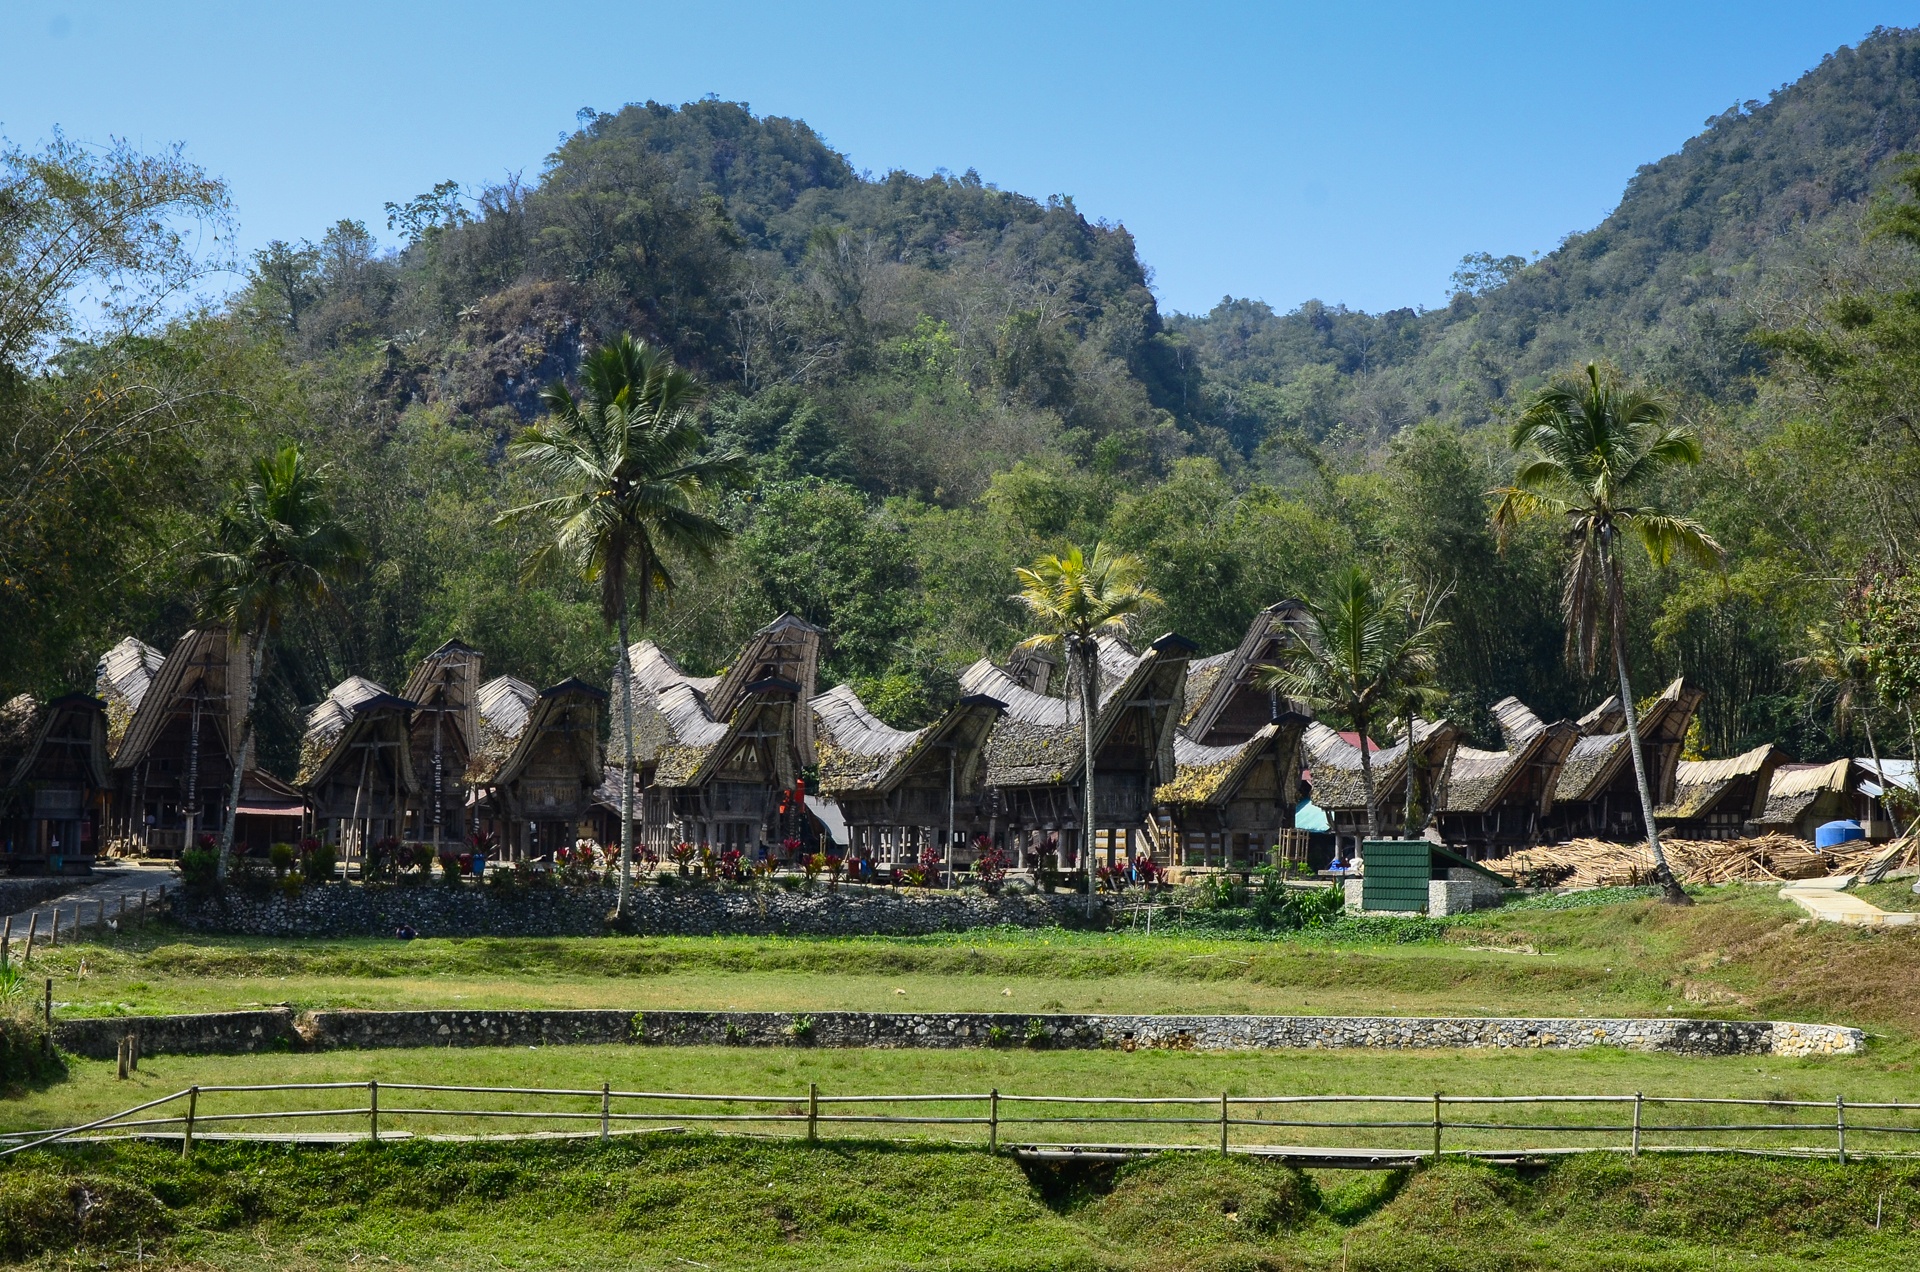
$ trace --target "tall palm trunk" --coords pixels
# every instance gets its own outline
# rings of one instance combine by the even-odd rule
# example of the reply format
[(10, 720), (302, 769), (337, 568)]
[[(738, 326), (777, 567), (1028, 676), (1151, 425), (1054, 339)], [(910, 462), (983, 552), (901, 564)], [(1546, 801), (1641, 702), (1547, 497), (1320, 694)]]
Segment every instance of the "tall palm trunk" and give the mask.
[(623, 918), (628, 914), (633, 852), (633, 787), (634, 731), (628, 618), (623, 604), (618, 621), (618, 677), (620, 685), (622, 714), (623, 762), (621, 769), (621, 822), (620, 873), (615, 914)]
[(254, 716), (258, 683), (262, 673), (265, 639), (264, 630), (249, 634), (249, 675), (240, 732), (226, 803), (224, 822), (219, 843), (216, 877), (223, 880), (227, 877), (232, 853), (238, 805), (242, 794), (244, 773), (250, 759), (254, 738)]
[(1654, 815), (1654, 805), (1638, 728), (1638, 716), (1632, 691), (1625, 652), (1624, 611), (1624, 588), (1608, 542), (1603, 540), (1601, 549), (1603, 570), (1608, 592), (1609, 626), (1627, 737), (1641, 805), (1648, 846), (1654, 865), (1655, 882), (1662, 888), (1666, 902), (1688, 906), (1692, 901), (1673, 874), (1661, 847)]
[(1409, 840), (1415, 837), (1417, 758), (1414, 742), (1414, 713), (1409, 710), (1404, 719), (1404, 737), (1407, 750), (1406, 763), (1407, 785), (1404, 803), (1403, 822), (1403, 836)]
[(1366, 713), (1357, 713), (1353, 721), (1358, 732), (1362, 777), (1367, 809), (1367, 838), (1376, 839), (1380, 838), (1379, 819), (1379, 806), (1371, 758), (1371, 746), (1369, 741), (1370, 721)]
[(1095, 799), (1094, 732), (1098, 698), (1098, 661), (1097, 646), (1091, 636), (1078, 640), (1077, 659), (1081, 664), (1081, 688), (1083, 723), (1084, 773), (1085, 784), (1082, 839), (1082, 847), (1087, 884), (1087, 916), (1091, 921), (1094, 911), (1094, 891), (1095, 873), (1093, 847), (1096, 810)]

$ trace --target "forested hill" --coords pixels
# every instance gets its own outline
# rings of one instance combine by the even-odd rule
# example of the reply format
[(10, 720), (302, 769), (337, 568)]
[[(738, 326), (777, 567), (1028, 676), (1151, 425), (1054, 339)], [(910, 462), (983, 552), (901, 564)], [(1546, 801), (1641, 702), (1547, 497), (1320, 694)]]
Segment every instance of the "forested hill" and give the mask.
[[(889, 722), (915, 724), (956, 693), (955, 671), (1028, 633), (1010, 597), (1014, 567), (1069, 542), (1105, 541), (1141, 555), (1163, 603), (1145, 622), (1214, 651), (1234, 646), (1257, 609), (1285, 596), (1316, 596), (1346, 563), (1452, 592), (1442, 676), (1446, 712), (1495, 744), (1488, 705), (1516, 693), (1547, 717), (1578, 715), (1607, 689), (1566, 667), (1557, 597), (1564, 545), (1544, 527), (1496, 543), (1486, 495), (1513, 463), (1491, 420), (1550, 375), (1604, 355), (1683, 407), (1707, 437), (1707, 461), (1660, 493), (1672, 510), (1701, 519), (1729, 549), (1725, 571), (1631, 567), (1632, 660), (1649, 682), (1684, 673), (1707, 689), (1701, 745), (1721, 755), (1771, 739), (1810, 759), (1837, 750), (1831, 689), (1795, 672), (1815, 626), (1845, 611), (1859, 570), (1905, 557), (1920, 531), (1920, 451), (1872, 422), (1920, 416), (1896, 375), (1849, 404), (1753, 337), (1760, 326), (1820, 328), (1826, 314), (1906, 313), (1888, 301), (1920, 278), (1910, 247), (1866, 234), (1864, 211), (1920, 142), (1920, 32), (1881, 31), (1760, 102), (1745, 103), (1633, 179), (1613, 215), (1536, 262), (1486, 255), (1465, 262), (1447, 308), (1369, 315), (1314, 301), (1287, 313), (1233, 299), (1204, 316), (1162, 315), (1128, 231), (1083, 217), (1068, 197), (1030, 198), (964, 175), (860, 174), (805, 124), (716, 100), (585, 112), (539, 173), (472, 190), (452, 181), (389, 205), (384, 226), (341, 220), (317, 242), (276, 242), (249, 260), (247, 286), (222, 306), (114, 338), (88, 337), (60, 301), (74, 278), (178, 291), (199, 267), (170, 225), (226, 216), (225, 187), (177, 157), (60, 143), (38, 154), (1, 147), (0, 262), (0, 695), (90, 687), (98, 654), (129, 632), (164, 648), (207, 612), (193, 563), (251, 459), (292, 438), (323, 468), (344, 521), (368, 547), (367, 569), (277, 636), (263, 693), (268, 767), (289, 768), (303, 712), (349, 673), (398, 686), (412, 661), (452, 637), (483, 649), (490, 673), (605, 681), (613, 657), (592, 589), (579, 579), (524, 572), (540, 536), (498, 518), (536, 493), (506, 447), (591, 344), (626, 330), (665, 347), (704, 383), (710, 445), (750, 457), (754, 482), (717, 509), (736, 534), (713, 562), (671, 561), (682, 587), (656, 610), (648, 632), (695, 672), (723, 667), (757, 626), (789, 610), (832, 632), (823, 675), (850, 681)], [(37, 272), (35, 247), (123, 202), (135, 237), (84, 268)]]
[(1801, 79), (1715, 117), (1681, 151), (1639, 169), (1612, 215), (1534, 262), (1488, 253), (1463, 264), (1453, 304), (1440, 310), (1370, 315), (1315, 301), (1281, 316), (1258, 302), (1228, 298), (1204, 317), (1177, 319), (1171, 327), (1192, 343), (1208, 379), (1212, 415), (1245, 443), (1288, 425), (1322, 438), (1343, 421), (1378, 437), (1429, 415), (1476, 423), (1525, 386), (1576, 361), (1603, 353), (1666, 384), (1719, 398), (1741, 394), (1759, 363), (1745, 336), (1757, 320), (1751, 303), (1783, 270), (1819, 259), (1836, 221), (1848, 228), (1899, 156), (1920, 149), (1920, 31), (1880, 30), (1854, 48), (1841, 48)]

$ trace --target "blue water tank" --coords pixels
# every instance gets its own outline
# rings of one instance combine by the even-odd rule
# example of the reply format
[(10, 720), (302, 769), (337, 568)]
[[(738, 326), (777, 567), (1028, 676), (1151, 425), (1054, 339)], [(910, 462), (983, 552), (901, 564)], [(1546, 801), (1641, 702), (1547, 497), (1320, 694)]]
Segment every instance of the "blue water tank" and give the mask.
[(1831, 848), (1847, 842), (1865, 839), (1865, 830), (1859, 822), (1852, 820), (1836, 820), (1822, 825), (1815, 830), (1815, 844), (1817, 848)]

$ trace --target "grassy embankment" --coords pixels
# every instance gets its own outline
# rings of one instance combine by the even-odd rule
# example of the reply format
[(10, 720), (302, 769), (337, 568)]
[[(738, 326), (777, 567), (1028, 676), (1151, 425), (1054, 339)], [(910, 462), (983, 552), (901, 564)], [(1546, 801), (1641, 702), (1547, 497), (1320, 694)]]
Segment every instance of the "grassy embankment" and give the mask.
[(1527, 1173), (1465, 1165), (1392, 1173), (1299, 1172), (1267, 1163), (1192, 1153), (1137, 1163), (1108, 1176), (1028, 1174), (1006, 1157), (931, 1147), (778, 1143), (671, 1136), (638, 1141), (460, 1146), (408, 1143), (338, 1150), (204, 1144), (189, 1164), (158, 1146), (76, 1149), (0, 1166), (0, 1257), (46, 1268), (84, 1266), (255, 1268), (408, 1267), (886, 1269), (1292, 1269), (1355, 1272), (1395, 1269), (1663, 1269), (1908, 1268), (1920, 1261), (1920, 1169), (1912, 1165), (1792, 1163), (1735, 1158), (1579, 1158)]
[(638, 938), (279, 941), (204, 937), (151, 927), (38, 955), (35, 975), (53, 975), (62, 1012), (79, 1015), (215, 1010), (284, 1002), (295, 1007), (547, 1006), (813, 1011), (835, 1009), (1453, 1014), (1680, 1014), (1838, 1021), (1900, 1036), (1920, 1038), (1920, 930), (1863, 931), (1810, 923), (1770, 887), (1704, 889), (1694, 907), (1676, 910), (1645, 899), (1557, 908), (1523, 905), (1423, 929), (1428, 939), (1397, 943), (1376, 922), (1352, 933), (1260, 939), (1175, 932), (988, 931), (920, 939)]

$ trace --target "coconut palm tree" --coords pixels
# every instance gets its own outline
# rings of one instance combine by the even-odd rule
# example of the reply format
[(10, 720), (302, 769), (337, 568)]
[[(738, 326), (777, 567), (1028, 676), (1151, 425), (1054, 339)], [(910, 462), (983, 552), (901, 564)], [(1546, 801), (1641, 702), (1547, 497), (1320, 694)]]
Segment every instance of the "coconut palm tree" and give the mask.
[(1888, 804), (1887, 794), (1892, 788), (1885, 778), (1873, 726), (1873, 711), (1877, 705), (1874, 648), (1862, 638), (1858, 623), (1850, 620), (1841, 623), (1821, 622), (1808, 627), (1805, 634), (1810, 652), (1787, 663), (1834, 697), (1831, 714), (1834, 731), (1844, 741), (1856, 712), (1862, 722), (1877, 781), (1884, 787), (1880, 801), (1884, 810)]
[(1096, 543), (1090, 555), (1077, 545), (1061, 555), (1047, 554), (1015, 572), (1022, 589), (1014, 597), (1028, 612), (1042, 632), (1021, 643), (1023, 648), (1053, 647), (1061, 653), (1070, 673), (1069, 700), (1076, 689), (1081, 703), (1084, 776), (1082, 849), (1087, 875), (1089, 916), (1093, 908), (1094, 864), (1092, 848), (1095, 813), (1094, 732), (1099, 700), (1098, 637), (1123, 633), (1131, 617), (1161, 598), (1146, 585), (1146, 565), (1138, 557)]
[[(1450, 625), (1436, 616), (1446, 592), (1423, 598), (1407, 581), (1380, 583), (1363, 567), (1352, 566), (1340, 571), (1326, 600), (1306, 603), (1307, 616), (1296, 641), (1280, 650), (1273, 665), (1262, 668), (1256, 679), (1259, 686), (1305, 702), (1317, 711), (1333, 711), (1345, 717), (1359, 736), (1360, 761), (1370, 837), (1380, 837), (1380, 807), (1373, 771), (1370, 732), (1373, 722), (1403, 716), (1408, 722), (1437, 666), (1440, 638)], [(1408, 723), (1409, 782), (1413, 781), (1411, 727)]]
[(628, 909), (633, 851), (634, 724), (629, 649), (629, 605), (635, 604), (643, 630), (648, 622), (652, 595), (676, 587), (662, 552), (708, 561), (732, 531), (702, 507), (712, 493), (744, 481), (747, 461), (731, 453), (703, 454), (706, 439), (694, 416), (703, 389), (664, 352), (624, 335), (588, 353), (581, 366), (579, 397), (557, 381), (541, 392), (548, 419), (525, 430), (509, 448), (509, 457), (527, 468), (537, 488), (555, 493), (500, 514), (499, 525), (535, 520), (545, 523), (550, 536), (528, 561), (531, 571), (562, 563), (599, 587), (603, 621), (617, 634), (616, 671), (623, 725), (620, 872), (616, 913), (624, 917)]
[(1511, 485), (1500, 489), (1494, 523), (1503, 540), (1521, 520), (1541, 515), (1560, 519), (1573, 552), (1562, 591), (1569, 655), (1590, 676), (1598, 660), (1603, 621), (1608, 635), (1655, 878), (1672, 904), (1690, 901), (1672, 873), (1659, 843), (1626, 654), (1627, 610), (1620, 556), (1622, 539), (1637, 541), (1656, 566), (1666, 566), (1678, 553), (1705, 567), (1719, 563), (1722, 548), (1699, 522), (1651, 507), (1652, 488), (1665, 470), (1699, 463), (1703, 450), (1695, 432), (1672, 422), (1668, 407), (1658, 399), (1624, 385), (1613, 369), (1589, 362), (1582, 372), (1538, 391), (1512, 427), (1509, 444), (1522, 456)]
[(267, 643), (293, 608), (325, 599), (332, 584), (348, 579), (364, 559), (364, 548), (337, 517), (328, 499), (323, 474), (308, 462), (297, 445), (290, 444), (254, 462), (250, 476), (216, 524), (213, 547), (198, 558), (193, 572), (208, 589), (206, 613), (226, 625), (233, 639), (247, 641), (250, 673), (219, 845), (217, 872), (223, 879), (228, 871), (244, 773), (250, 763), (254, 740), (254, 712)]

